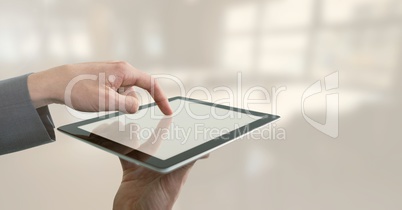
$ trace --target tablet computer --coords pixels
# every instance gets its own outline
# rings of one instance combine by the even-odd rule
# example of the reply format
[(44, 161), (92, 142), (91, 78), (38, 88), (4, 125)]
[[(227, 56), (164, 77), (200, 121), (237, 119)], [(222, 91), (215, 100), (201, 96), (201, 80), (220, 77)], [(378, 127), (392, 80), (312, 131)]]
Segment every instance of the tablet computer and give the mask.
[(136, 114), (126, 114), (118, 112), (103, 116), (66, 125), (58, 128), (62, 132), (96, 147), (116, 155), (126, 160), (148, 168), (161, 173), (168, 173), (206, 155), (212, 151), (252, 131), (278, 119), (279, 116), (243, 109), (182, 97), (169, 98), (169, 103), (173, 111), (173, 115), (165, 116), (154, 103), (141, 106)]

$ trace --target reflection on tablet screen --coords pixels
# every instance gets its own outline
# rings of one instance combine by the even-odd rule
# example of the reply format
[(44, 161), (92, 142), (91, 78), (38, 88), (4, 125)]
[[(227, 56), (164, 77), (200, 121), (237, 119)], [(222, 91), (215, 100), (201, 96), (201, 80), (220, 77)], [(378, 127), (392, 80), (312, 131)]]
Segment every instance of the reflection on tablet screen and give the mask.
[(126, 114), (81, 126), (79, 128), (105, 138), (156, 157), (160, 159), (165, 160), (229, 132), (261, 118), (259, 117), (229, 110), (183, 100), (176, 100), (169, 103), (174, 111), (173, 116), (164, 116), (156, 105), (143, 109), (134, 114)]

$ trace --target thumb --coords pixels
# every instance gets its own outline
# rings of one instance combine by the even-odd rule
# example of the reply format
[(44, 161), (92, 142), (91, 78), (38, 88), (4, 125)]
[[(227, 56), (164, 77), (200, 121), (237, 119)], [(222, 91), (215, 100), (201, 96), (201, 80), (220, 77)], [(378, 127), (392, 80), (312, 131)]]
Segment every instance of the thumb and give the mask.
[(125, 95), (117, 93), (116, 94), (116, 104), (118, 104), (118, 108), (117, 106), (118, 111), (124, 112), (125, 113), (129, 113), (131, 114), (137, 112), (139, 107), (139, 103), (137, 98), (133, 96), (129, 95)]

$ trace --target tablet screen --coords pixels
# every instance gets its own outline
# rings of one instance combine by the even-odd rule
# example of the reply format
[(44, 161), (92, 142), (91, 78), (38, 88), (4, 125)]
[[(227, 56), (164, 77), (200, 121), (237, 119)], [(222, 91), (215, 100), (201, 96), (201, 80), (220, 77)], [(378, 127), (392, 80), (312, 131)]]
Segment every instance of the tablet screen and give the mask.
[(156, 105), (142, 109), (134, 114), (125, 114), (80, 126), (79, 128), (86, 131), (150, 155), (160, 159), (165, 160), (212, 140), (261, 118), (261, 117), (249, 114), (193, 102), (185, 100), (175, 100), (170, 102), (173, 112), (172, 116), (164, 116)]

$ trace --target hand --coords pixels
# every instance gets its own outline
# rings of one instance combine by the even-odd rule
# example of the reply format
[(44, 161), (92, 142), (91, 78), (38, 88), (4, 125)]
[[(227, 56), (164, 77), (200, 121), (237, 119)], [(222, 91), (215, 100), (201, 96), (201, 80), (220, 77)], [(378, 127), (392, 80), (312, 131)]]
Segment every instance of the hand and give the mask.
[(157, 210), (162, 210), (171, 209), (178, 196), (180, 190), (185, 181), (190, 170), (195, 162), (191, 163), (168, 174), (161, 174), (121, 159), (120, 159), (123, 171), (123, 176), (121, 184), (115, 196), (113, 207), (114, 210), (124, 210), (141, 209), (150, 210), (148, 209)]
[[(133, 163), (120, 159), (123, 170), (123, 176), (122, 181), (114, 200), (113, 210), (143, 209), (162, 210), (171, 209), (178, 196), (180, 190), (185, 181), (190, 170), (195, 162), (191, 163), (168, 174), (162, 174), (137, 165)], [(121, 153), (127, 154), (133, 152), (137, 154), (140, 151), (151, 155), (157, 153), (160, 143), (164, 140), (163, 137), (168, 131), (172, 121), (172, 117), (164, 117), (159, 122), (149, 139), (141, 144), (139, 144), (135, 134), (132, 139), (128, 133), (118, 131), (118, 126), (125, 126), (116, 121), (111, 124), (103, 124), (94, 129), (94, 133), (101, 136), (105, 136), (109, 138), (113, 138), (113, 136), (118, 136), (119, 143), (134, 149), (122, 150), (119, 148)], [(104, 126), (111, 127), (115, 127), (115, 133), (104, 132)], [(140, 160), (142, 156), (137, 156)], [(126, 131), (130, 130), (126, 127)]]
[(80, 111), (96, 111), (117, 110), (128, 113), (134, 113), (138, 110), (139, 102), (133, 89), (135, 85), (148, 91), (154, 99), (163, 113), (168, 115), (172, 113), (166, 97), (157, 82), (149, 75), (136, 69), (126, 62), (100, 62), (98, 63), (86, 63), (67, 65), (57, 67), (42, 72), (31, 74), (28, 78), (28, 87), (33, 104), (36, 108), (53, 103), (61, 103)]

